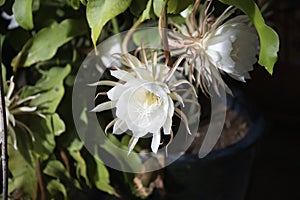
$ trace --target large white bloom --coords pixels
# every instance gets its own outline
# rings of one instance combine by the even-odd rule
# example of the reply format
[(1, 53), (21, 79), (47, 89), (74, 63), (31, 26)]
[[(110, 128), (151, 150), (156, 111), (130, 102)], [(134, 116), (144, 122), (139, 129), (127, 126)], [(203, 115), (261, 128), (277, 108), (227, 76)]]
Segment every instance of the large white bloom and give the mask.
[(259, 42), (257, 34), (253, 26), (249, 26), (250, 19), (245, 15), (237, 16), (225, 22), (224, 21), (235, 11), (230, 7), (218, 18), (216, 19), (209, 20), (209, 15), (206, 14), (204, 8), (201, 14), (200, 20), (198, 25), (194, 24), (195, 21), (191, 20), (189, 25), (181, 30), (182, 35), (176, 33), (172, 35), (173, 39), (170, 40), (170, 45), (176, 48), (183, 48), (185, 53), (191, 56), (187, 59), (186, 70), (190, 76), (190, 81), (194, 81), (207, 91), (207, 87), (211, 84), (216, 88), (217, 83), (218, 85), (221, 81), (228, 93), (230, 91), (225, 84), (224, 84), (219, 72), (225, 72), (232, 77), (240, 81), (245, 81), (245, 78), (250, 78), (249, 71), (253, 70), (253, 65), (257, 60), (256, 56), (257, 56), (259, 49)]
[(129, 130), (132, 132), (132, 138), (129, 145), (129, 152), (132, 150), (140, 138), (146, 136), (149, 132), (153, 136), (151, 144), (152, 151), (156, 153), (159, 147), (161, 138), (161, 129), (166, 136), (172, 134), (171, 125), (172, 127), (172, 118), (175, 112), (184, 119), (187, 119), (181, 111), (174, 106), (173, 100), (180, 102), (183, 106), (183, 99), (174, 91), (175, 87), (183, 83), (189, 83), (184, 80), (175, 81), (171, 85), (169, 81), (176, 69), (171, 69), (165, 65), (156, 63), (156, 58), (152, 59), (152, 61), (141, 62), (135, 57), (129, 54), (121, 55), (121, 62), (125, 65), (131, 67), (132, 72), (127, 71), (120, 69), (110, 71), (112, 76), (120, 80), (120, 82), (104, 81), (97, 82), (95, 85), (113, 85), (115, 86), (106, 93), (110, 101), (102, 103), (96, 106), (92, 111), (99, 112), (116, 107), (116, 119), (107, 125), (106, 130), (112, 126), (113, 126), (113, 134), (121, 134)]

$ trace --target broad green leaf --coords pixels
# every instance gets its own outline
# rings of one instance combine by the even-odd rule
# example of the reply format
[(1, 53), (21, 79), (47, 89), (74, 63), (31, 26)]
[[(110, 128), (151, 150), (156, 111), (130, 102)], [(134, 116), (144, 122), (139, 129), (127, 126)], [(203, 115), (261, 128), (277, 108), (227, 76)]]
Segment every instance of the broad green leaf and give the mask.
[(53, 196), (57, 195), (57, 193), (61, 193), (63, 195), (64, 199), (65, 200), (67, 200), (67, 192), (65, 186), (60, 182), (58, 181), (60, 180), (51, 180), (48, 182), (46, 187), (48, 192)]
[(164, 0), (153, 0), (153, 9), (156, 16), (159, 17), (161, 13), (163, 6), (164, 8), (165, 2)]
[(65, 67), (53, 67), (49, 70), (48, 71), (44, 71), (40, 70), (42, 74), (41, 78), (34, 86), (30, 86), (26, 87), (24, 91), (22, 92), (22, 96), (27, 97), (25, 96), (30, 96), (39, 94), (39, 96), (35, 99), (30, 101), (29, 105), (32, 106), (38, 106), (39, 111), (43, 113), (54, 113), (56, 110), (64, 94), (64, 90), (63, 81), (65, 78), (69, 73), (71, 69), (72, 68), (68, 65)]
[(138, 17), (141, 13), (146, 7), (147, 1), (145, 0), (132, 0), (132, 4), (131, 2), (129, 9), (130, 7), (130, 12), (134, 15)]
[(142, 22), (151, 18), (152, 8), (152, 1), (154, 0), (148, 0), (148, 2), (145, 10), (143, 11), (141, 20)]
[(60, 161), (56, 160), (52, 160), (50, 161), (49, 161), (43, 171), (46, 175), (56, 178), (62, 182), (64, 184), (66, 184), (70, 186), (73, 186), (79, 189), (81, 188), (79, 182), (71, 177), (64, 166)]
[(185, 1), (179, 0), (168, 0), (168, 13), (173, 14), (177, 14), (181, 12), (187, 8), (188, 6), (194, 2), (194, 0), (183, 0)]
[(256, 28), (259, 36), (260, 42), (260, 48), (259, 59), (258, 63), (266, 68), (269, 73), (272, 74), (274, 65), (276, 62), (278, 57), (277, 53), (279, 50), (279, 38), (276, 32), (270, 27), (266, 25), (262, 15), (258, 7), (254, 1), (252, 0), (218, 0), (224, 3), (229, 5), (233, 5), (240, 9), (246, 14), (249, 16)]
[(10, 172), (12, 175), (12, 184), (14, 188), (15, 189), (19, 190), (23, 193), (22, 196), (32, 196), (33, 194), (36, 183), (35, 163), (33, 164), (28, 163), (28, 161), (24, 158), (20, 152), (20, 151), (16, 150), (10, 145), (9, 144), (8, 153), (9, 157), (8, 161), (8, 165)]
[(58, 48), (64, 44), (68, 42), (73, 38), (79, 35), (85, 34), (87, 31), (86, 22), (83, 20), (66, 19), (60, 23), (56, 23), (52, 24), (52, 26), (41, 29), (36, 35), (25, 44), (22, 50), (12, 62), (12, 66), (15, 66), (18, 60), (17, 58), (21, 55), (24, 57), (24, 62), (23, 66), (27, 67), (32, 65), (38, 62), (47, 60), (52, 58), (55, 54)]
[(91, 36), (94, 46), (96, 46), (97, 39), (98, 39), (100, 35), (104, 25), (110, 20), (126, 10), (129, 6), (131, 2), (131, 0), (121, 0), (123, 1), (117, 0), (89, 0), (87, 4), (87, 8), (86, 13), (89, 26), (91, 29)]
[[(131, 154), (127, 155), (128, 147), (128, 146), (122, 144), (114, 135), (110, 134), (108, 134), (108, 136), (109, 140), (105, 140), (103, 144), (101, 144), (101, 147), (106, 150), (109, 154), (113, 155), (116, 160), (119, 161), (120, 165), (125, 169), (128, 169), (128, 167), (133, 170), (130, 171), (139, 171), (140, 169), (141, 163), (142, 163), (140, 158), (139, 158), (137, 154)], [(112, 148), (111, 143), (119, 148), (123, 149), (126, 151), (121, 151), (115, 148)], [(132, 160), (132, 162), (128, 162), (125, 158), (128, 157)]]
[(0, 6), (4, 5), (5, 4), (5, 0), (0, 0)]
[(157, 28), (152, 28), (154, 29), (147, 29), (143, 30), (143, 29), (136, 31), (135, 32), (133, 35), (133, 40), (136, 45), (139, 46), (142, 44), (147, 47), (148, 46), (157, 46), (157, 47), (161, 45), (161, 38), (159, 32)]
[(16, 20), (21, 27), (27, 30), (28, 30), (32, 29), (34, 25), (33, 26), (32, 9), (32, 0), (15, 0), (15, 1), (12, 8), (13, 9), (13, 13)]
[(93, 157), (89, 154), (85, 157), (87, 157), (86, 163), (87, 161), (87, 170), (88, 176), (93, 184), (100, 190), (106, 192), (110, 194), (115, 194), (115, 190), (114, 189), (110, 184), (109, 173), (107, 169), (100, 159), (99, 158), (98, 154), (96, 153)]
[(51, 119), (52, 131), (55, 136), (59, 136), (60, 135), (64, 132), (65, 132), (66, 129), (64, 121), (61, 119), (57, 113), (54, 113), (51, 117)]
[(29, 118), (27, 117), (26, 123), (33, 133), (34, 135), (35, 140), (32, 144), (32, 152), (42, 160), (46, 160), (53, 151), (56, 146), (55, 136), (60, 132), (64, 131), (64, 124), (62, 120), (60, 118), (57, 113), (53, 113), (55, 114), (51, 114), (45, 115), (45, 119), (38, 116), (33, 116)]

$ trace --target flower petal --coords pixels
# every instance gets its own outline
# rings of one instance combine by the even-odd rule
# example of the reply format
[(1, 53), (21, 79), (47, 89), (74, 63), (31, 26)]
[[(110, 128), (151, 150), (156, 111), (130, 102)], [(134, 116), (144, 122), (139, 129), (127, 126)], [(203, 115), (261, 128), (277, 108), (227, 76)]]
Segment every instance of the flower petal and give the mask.
[(132, 137), (129, 142), (129, 143), (128, 156), (132, 150), (133, 150), (139, 139), (138, 137)]
[(119, 119), (118, 118), (114, 125), (113, 130), (113, 134), (114, 134), (118, 135), (123, 133), (128, 130), (128, 128), (126, 124), (123, 120)]
[(105, 102), (98, 105), (89, 112), (101, 112), (105, 110), (109, 110), (113, 108), (114, 106), (115, 108), (115, 104), (111, 101), (107, 101), (109, 102)]
[(111, 75), (120, 80), (128, 82), (126, 81), (128, 81), (135, 78), (132, 74), (124, 70), (120, 70), (121, 69), (117, 70), (112, 70), (110, 71)]
[(161, 137), (160, 132), (157, 132), (153, 134), (153, 136), (151, 144), (151, 148), (154, 153), (157, 153), (160, 143), (160, 141)]

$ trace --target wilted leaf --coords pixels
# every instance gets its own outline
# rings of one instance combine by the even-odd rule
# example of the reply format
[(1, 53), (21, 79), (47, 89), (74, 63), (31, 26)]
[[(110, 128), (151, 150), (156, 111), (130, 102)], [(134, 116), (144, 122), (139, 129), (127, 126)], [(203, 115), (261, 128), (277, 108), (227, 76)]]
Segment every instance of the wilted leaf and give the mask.
[(13, 13), (16, 20), (21, 27), (27, 30), (29, 30), (33, 28), (32, 8), (32, 0), (15, 0), (12, 9), (13, 9)]
[(66, 19), (60, 23), (56, 23), (52, 24), (52, 26), (41, 29), (36, 35), (25, 44), (21, 52), (14, 58), (12, 62), (12, 66), (15, 66), (18, 61), (18, 57), (23, 57), (24, 61), (18, 65), (20, 66), (24, 62), (23, 66), (27, 67), (38, 62), (47, 60), (52, 58), (55, 54), (58, 48), (69, 41), (73, 38), (79, 35), (86, 34), (87, 30), (86, 24), (84, 20)]
[(274, 65), (276, 63), (277, 59), (278, 58), (277, 53), (279, 50), (279, 38), (276, 32), (270, 27), (266, 25), (264, 20), (258, 7), (254, 1), (252, 0), (242, 0), (244, 1), (236, 0), (218, 0), (226, 4), (236, 6), (249, 16), (256, 28), (260, 39), (260, 50), (259, 59), (258, 63), (266, 68), (269, 73), (272, 74)]
[(99, 37), (103, 27), (107, 22), (118, 15), (126, 10), (129, 6), (131, 2), (131, 0), (121, 0), (123, 1), (117, 0), (89, 0), (87, 4), (87, 8), (86, 12), (88, 22), (91, 29), (91, 35), (94, 46), (96, 46), (96, 44), (98, 37)]
[(60, 180), (50, 180), (47, 184), (47, 186), (46, 186), (49, 193), (53, 196), (54, 196), (58, 193), (61, 193), (63, 195), (64, 199), (65, 200), (67, 199), (67, 192), (65, 186), (60, 182), (58, 181)]

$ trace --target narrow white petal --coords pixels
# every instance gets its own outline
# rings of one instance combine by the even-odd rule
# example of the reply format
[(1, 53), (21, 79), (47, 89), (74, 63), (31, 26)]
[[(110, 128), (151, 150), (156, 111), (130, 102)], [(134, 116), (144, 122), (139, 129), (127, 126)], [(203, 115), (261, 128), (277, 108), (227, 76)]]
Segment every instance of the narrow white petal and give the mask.
[(132, 150), (133, 150), (139, 139), (138, 137), (132, 137), (129, 142), (129, 143), (128, 156)]
[(113, 86), (120, 85), (120, 83), (114, 81), (104, 80), (105, 81), (100, 81), (93, 83), (87, 85), (90, 86), (102, 86), (100, 85), (109, 86)]
[(126, 89), (126, 87), (122, 85), (117, 85), (119, 86), (116, 86), (109, 90), (107, 93), (108, 98), (113, 101), (116, 100), (118, 100), (122, 94)]
[(126, 81), (128, 81), (135, 78), (133, 75), (126, 71), (122, 70), (112, 70), (110, 71), (111, 75), (120, 80), (128, 82)]
[(114, 107), (114, 103), (111, 101), (107, 101), (109, 102), (105, 102), (98, 105), (89, 112), (103, 112), (101, 111), (112, 109)]
[(172, 118), (168, 116), (166, 119), (165, 124), (163, 126), (164, 134), (166, 135), (170, 135), (172, 123)]
[(123, 120), (119, 119), (115, 122), (113, 129), (113, 134), (114, 134), (118, 135), (124, 133), (127, 129), (128, 131), (128, 128), (126, 124)]
[(151, 148), (154, 153), (157, 153), (160, 143), (161, 135), (160, 137), (160, 132), (157, 132), (153, 134), (153, 136), (151, 144)]

